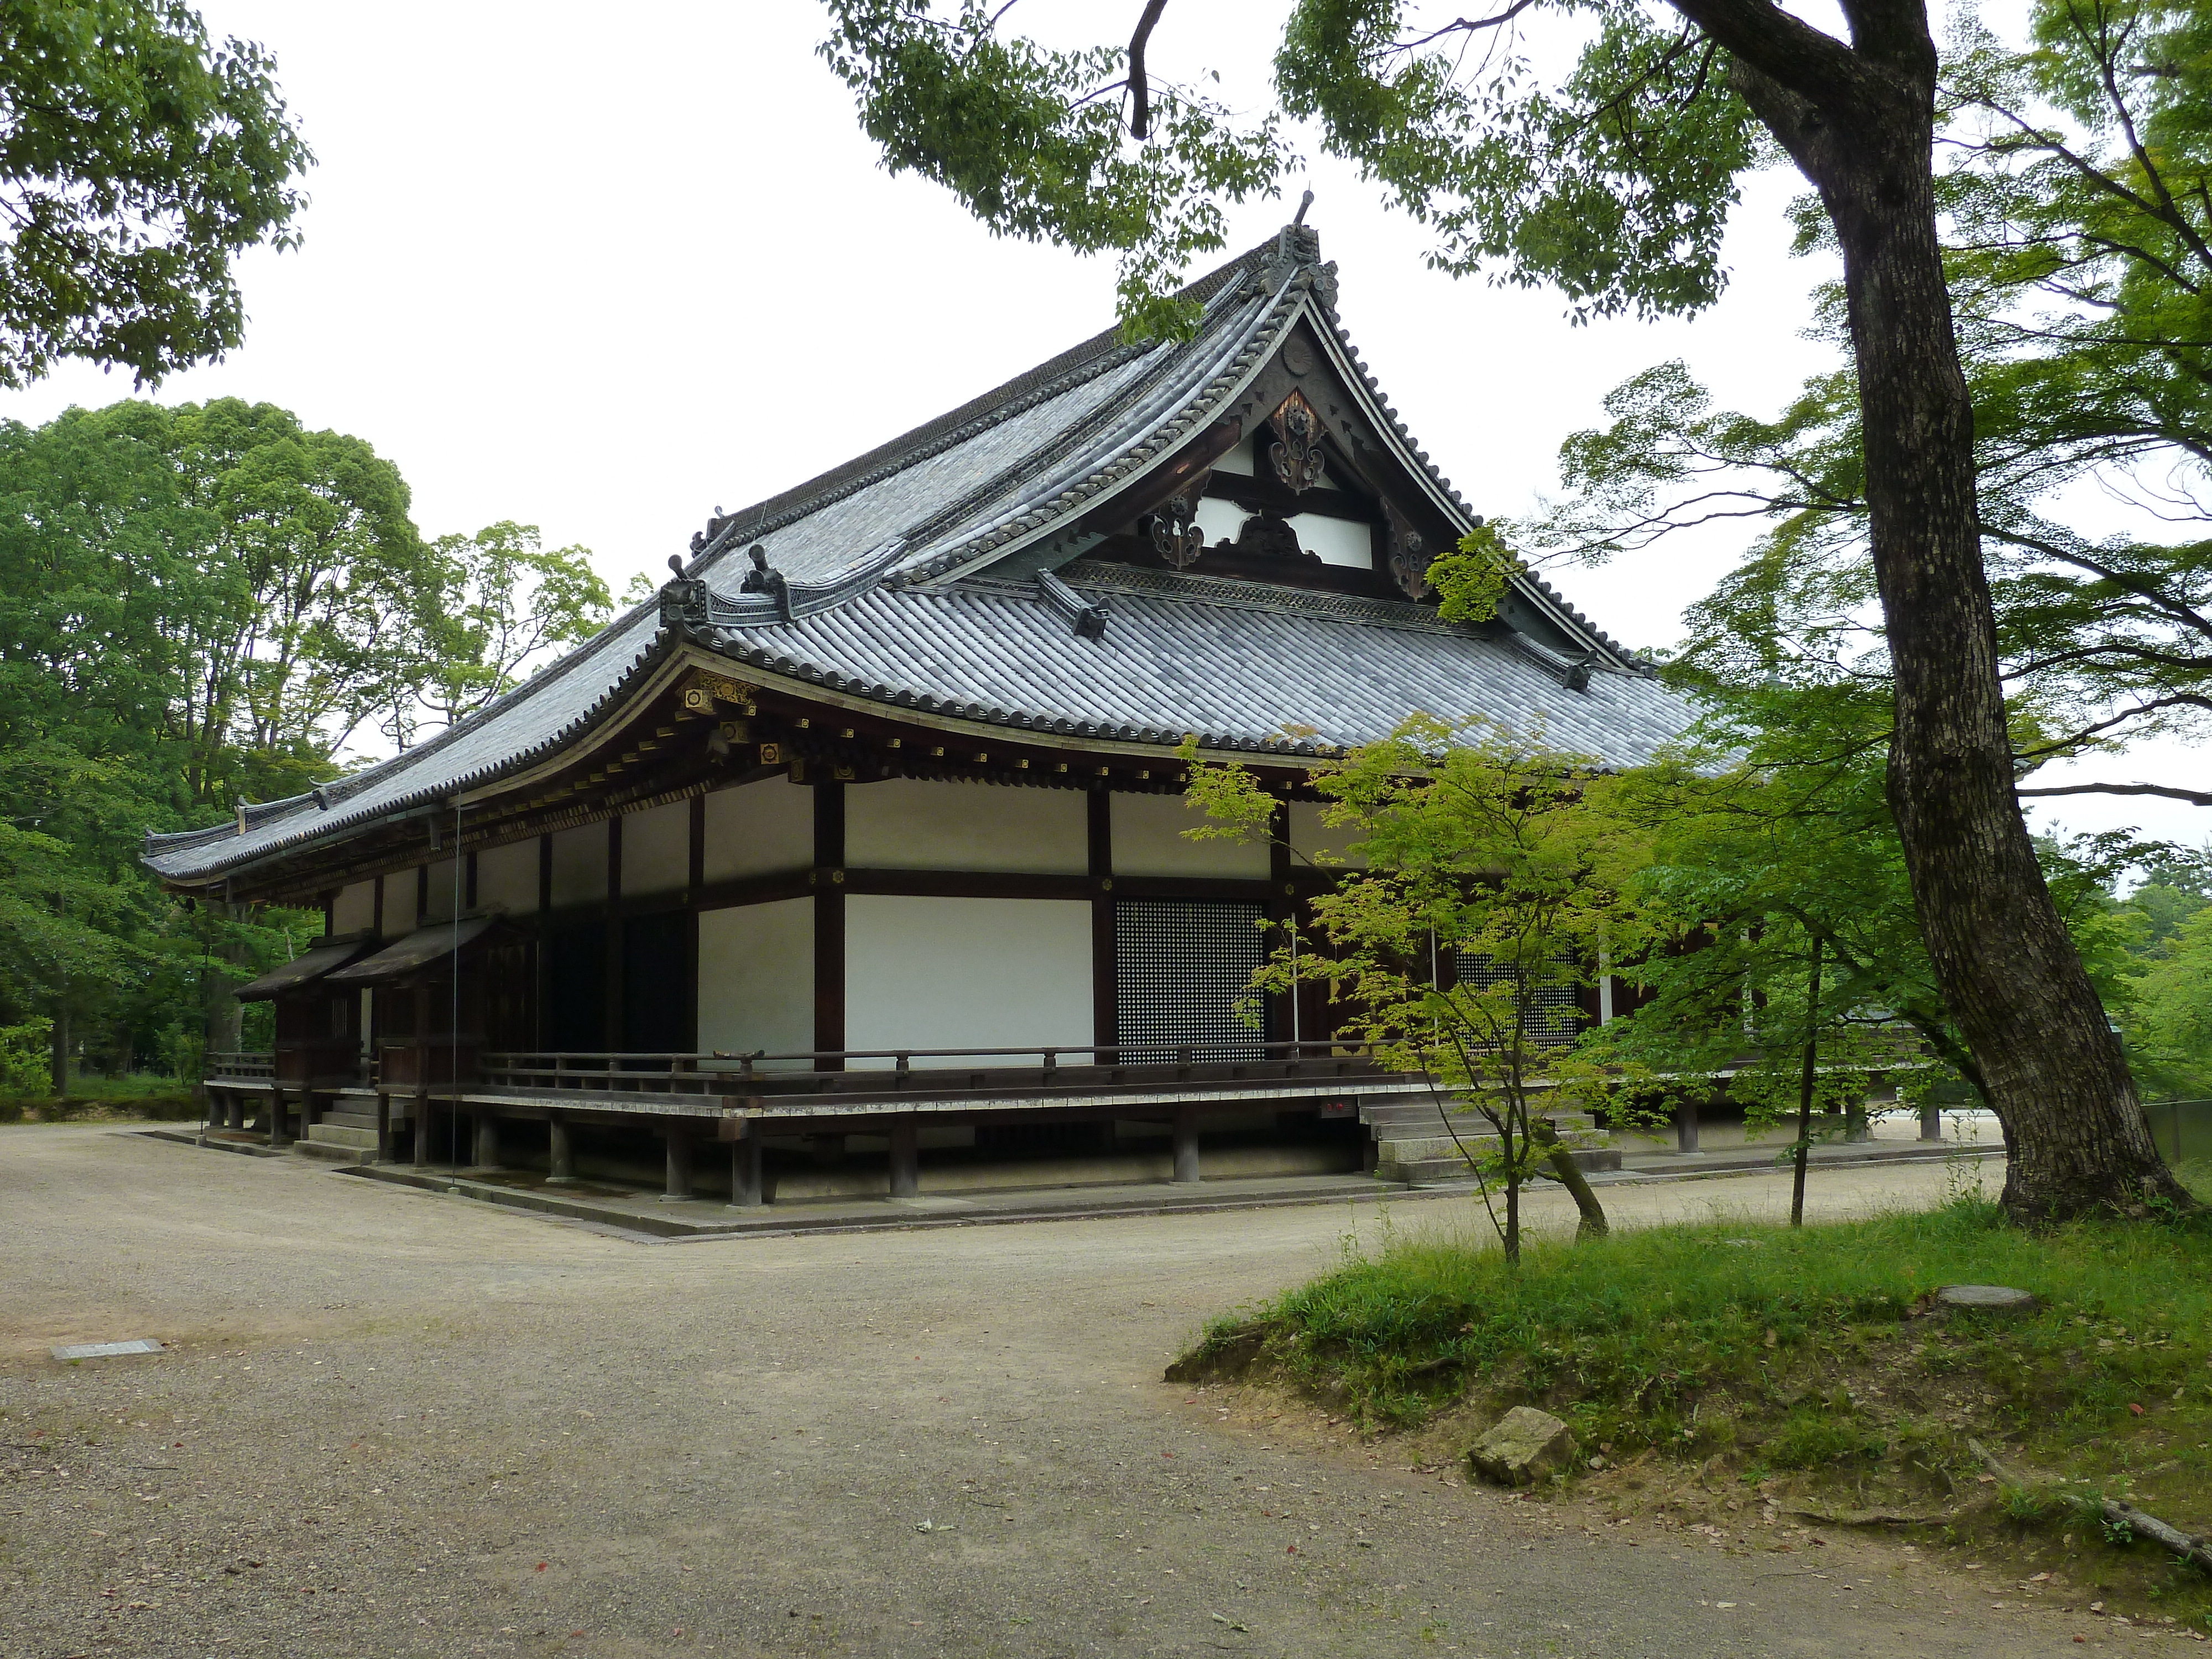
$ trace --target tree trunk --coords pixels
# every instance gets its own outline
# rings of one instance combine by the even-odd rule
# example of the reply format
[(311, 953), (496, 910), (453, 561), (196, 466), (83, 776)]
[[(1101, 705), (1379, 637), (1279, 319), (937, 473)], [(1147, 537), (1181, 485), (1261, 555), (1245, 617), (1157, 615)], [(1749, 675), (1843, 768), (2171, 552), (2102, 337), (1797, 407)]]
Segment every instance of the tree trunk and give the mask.
[(234, 981), (213, 964), (217, 961), (235, 961), (240, 951), (224, 925), (231, 918), (231, 908), (227, 902), (210, 899), (203, 903), (206, 915), (204, 926), (222, 937), (211, 941), (207, 951), (201, 988), (205, 1026), (204, 1052), (234, 1052), (240, 1047), (243, 1009), (233, 994)]
[(1821, 970), (1822, 940), (1816, 937), (1813, 942), (1808, 977), (1808, 1030), (1803, 1048), (1796, 1142), (1794, 1151), (1790, 1225), (1795, 1229), (1802, 1226), (1812, 1114), (1815, 1089)]
[(1569, 1149), (1557, 1139), (1556, 1126), (1548, 1119), (1533, 1118), (1530, 1126), (1531, 1139), (1544, 1150), (1555, 1176), (1573, 1198), (1578, 1210), (1577, 1240), (1608, 1236), (1609, 1224), (1604, 1210)]
[(1731, 79), (1819, 191), (1840, 240), (1861, 401), (1871, 544), (1893, 666), (1896, 706), (1887, 788), (1926, 944), (1946, 1001), (1981, 1067), (2011, 1152), (2002, 1204), (2020, 1218), (2061, 1218), (2111, 1207), (2136, 1214), (2152, 1197), (2191, 1204), (2157, 1154), (2119, 1046), (2046, 888), (2016, 800), (1990, 600), (1978, 538), (1972, 411), (1960, 368), (1936, 222), (1931, 160), (1936, 54), (1922, 8), (1889, 8), (1875, 51), (1863, 33), (1850, 58), (1865, 63), (1815, 101), (1736, 60)]
[(70, 1022), (68, 1003), (64, 994), (54, 998), (50, 1038), (50, 1077), (51, 1092), (58, 1099), (67, 1095), (69, 1078)]

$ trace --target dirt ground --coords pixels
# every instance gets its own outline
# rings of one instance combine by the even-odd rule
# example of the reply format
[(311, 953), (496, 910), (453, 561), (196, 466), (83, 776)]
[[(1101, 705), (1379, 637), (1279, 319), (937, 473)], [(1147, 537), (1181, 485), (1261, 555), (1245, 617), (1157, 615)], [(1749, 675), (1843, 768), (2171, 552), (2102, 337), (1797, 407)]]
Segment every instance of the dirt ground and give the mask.
[[(2037, 1655), (2156, 1638), (1840, 1532), (1789, 1554), (1730, 1553), (1726, 1539), (1470, 1487), (1295, 1405), (1163, 1383), (1162, 1368), (1208, 1318), (1314, 1273), (1354, 1239), (1474, 1224), (1462, 1199), (878, 1234), (657, 1244), (350, 1177), (305, 1162), (205, 1152), (109, 1127), (0, 1127), (0, 1656), (89, 1655), (1373, 1655), (1448, 1652), (1488, 1656)], [(1768, 1176), (1607, 1191), (1620, 1221), (1775, 1212), (1787, 1186)], [(1947, 1170), (1918, 1164), (1816, 1176), (1819, 1213), (1938, 1200)], [(47, 1345), (147, 1336), (173, 1346), (161, 1356), (57, 1364)]]

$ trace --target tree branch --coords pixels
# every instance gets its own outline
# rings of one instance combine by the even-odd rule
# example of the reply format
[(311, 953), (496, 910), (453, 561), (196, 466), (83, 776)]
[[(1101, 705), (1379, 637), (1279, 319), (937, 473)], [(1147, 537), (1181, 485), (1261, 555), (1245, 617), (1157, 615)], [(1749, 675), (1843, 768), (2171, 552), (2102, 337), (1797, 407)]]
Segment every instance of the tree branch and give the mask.
[(1149, 88), (1145, 57), (1150, 36), (1163, 14), (1166, 0), (1147, 0), (1128, 47), (1129, 67), (1127, 83), (1133, 101), (1129, 128), (1132, 137), (1140, 141), (1148, 137), (1150, 127)]
[(2093, 793), (2119, 795), (2151, 796), (2177, 799), (2198, 806), (2212, 806), (2212, 793), (2139, 783), (2125, 785), (2093, 783), (2082, 785), (2016, 787), (2015, 793), (2021, 796), (2054, 796)]

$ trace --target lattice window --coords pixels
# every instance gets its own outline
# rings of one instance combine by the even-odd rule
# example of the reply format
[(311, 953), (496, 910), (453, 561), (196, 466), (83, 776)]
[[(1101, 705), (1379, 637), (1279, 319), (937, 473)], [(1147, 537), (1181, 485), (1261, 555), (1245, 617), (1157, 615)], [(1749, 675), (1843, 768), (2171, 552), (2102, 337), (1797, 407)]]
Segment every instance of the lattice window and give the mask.
[(1177, 1046), (1190, 1045), (1196, 1059), (1258, 1058), (1267, 1034), (1240, 1020), (1237, 1009), (1251, 998), (1250, 977), (1264, 959), (1267, 941), (1259, 925), (1264, 912), (1258, 903), (1200, 900), (1131, 900), (1116, 902), (1118, 1042), (1125, 1060), (1141, 1063), (1170, 1060)]
[[(1531, 1047), (1565, 1047), (1576, 1040), (1583, 1025), (1577, 986), (1571, 982), (1539, 986), (1531, 990), (1528, 1029)], [(1459, 984), (1485, 988), (1510, 982), (1512, 975), (1509, 967), (1485, 953), (1461, 951), (1454, 958)], [(1571, 965), (1574, 958), (1564, 953), (1557, 960), (1563, 965)]]

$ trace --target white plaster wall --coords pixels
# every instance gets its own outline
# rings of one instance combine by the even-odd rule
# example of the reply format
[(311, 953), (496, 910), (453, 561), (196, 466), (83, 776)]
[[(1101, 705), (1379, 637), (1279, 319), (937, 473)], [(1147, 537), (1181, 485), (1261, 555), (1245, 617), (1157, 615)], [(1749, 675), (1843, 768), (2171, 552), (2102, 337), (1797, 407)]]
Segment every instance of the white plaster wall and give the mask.
[(698, 916), (697, 1039), (702, 1051), (803, 1053), (814, 1049), (813, 900), (799, 899), (702, 911)]
[[(1286, 520), (1304, 550), (1316, 555), (1324, 563), (1347, 568), (1372, 568), (1372, 530), (1364, 523), (1316, 514), (1298, 514)], [(1232, 501), (1209, 497), (1200, 500), (1194, 517), (1211, 546), (1224, 541), (1236, 542), (1249, 515)]]
[(392, 939), (413, 930), (416, 925), (416, 874), (413, 867), (388, 872), (383, 878), (383, 910), (378, 924), (380, 936)]
[[(969, 899), (855, 895), (847, 898), (846, 1045), (851, 1049), (994, 1048), (1048, 1044), (1089, 1045), (1093, 1038), (1091, 906), (1086, 902)], [(917, 1067), (962, 1063), (957, 1059), (914, 1061)]]
[(539, 892), (539, 840), (533, 837), (482, 851), (477, 854), (477, 895), (478, 908), (501, 909), (513, 915), (536, 913)]
[(1254, 438), (1246, 437), (1214, 463), (1216, 471), (1255, 477), (1255, 453)]
[(1365, 858), (1352, 856), (1351, 846), (1365, 833), (1357, 825), (1332, 826), (1323, 823), (1323, 814), (1330, 809), (1321, 803), (1293, 802), (1289, 805), (1290, 839), (1292, 852), (1310, 861), (1317, 853), (1330, 854), (1329, 863), (1340, 867), (1366, 868)]
[(374, 913), (374, 884), (373, 880), (354, 884), (341, 890), (336, 896), (332, 910), (331, 927), (334, 933), (343, 935), (375, 927), (377, 919)]
[(813, 864), (813, 790), (779, 776), (708, 794), (706, 798), (704, 879), (708, 883), (805, 868)]
[(1198, 502), (1194, 520), (1204, 532), (1209, 547), (1225, 540), (1234, 543), (1248, 514), (1232, 501), (1206, 496)]
[(1075, 790), (896, 779), (849, 787), (846, 793), (846, 862), (855, 868), (945, 869), (973, 872), (1084, 874), (1089, 866), (1086, 795)]
[(603, 821), (556, 832), (551, 839), (551, 902), (555, 908), (602, 901), (606, 897), (607, 824)]
[(1299, 514), (1286, 520), (1297, 535), (1301, 549), (1317, 555), (1325, 564), (1360, 568), (1373, 568), (1372, 530), (1364, 523), (1314, 514)]
[(1271, 871), (1267, 844), (1217, 840), (1189, 841), (1182, 833), (1208, 821), (1177, 794), (1113, 794), (1112, 798), (1112, 862), (1115, 875), (1267, 879)]
[(421, 921), (449, 920), (455, 912), (455, 860), (448, 859), (430, 864), (428, 870), (427, 902)]
[(674, 802), (623, 817), (622, 835), (622, 892), (626, 897), (662, 892), (684, 888), (689, 877), (689, 800)]

